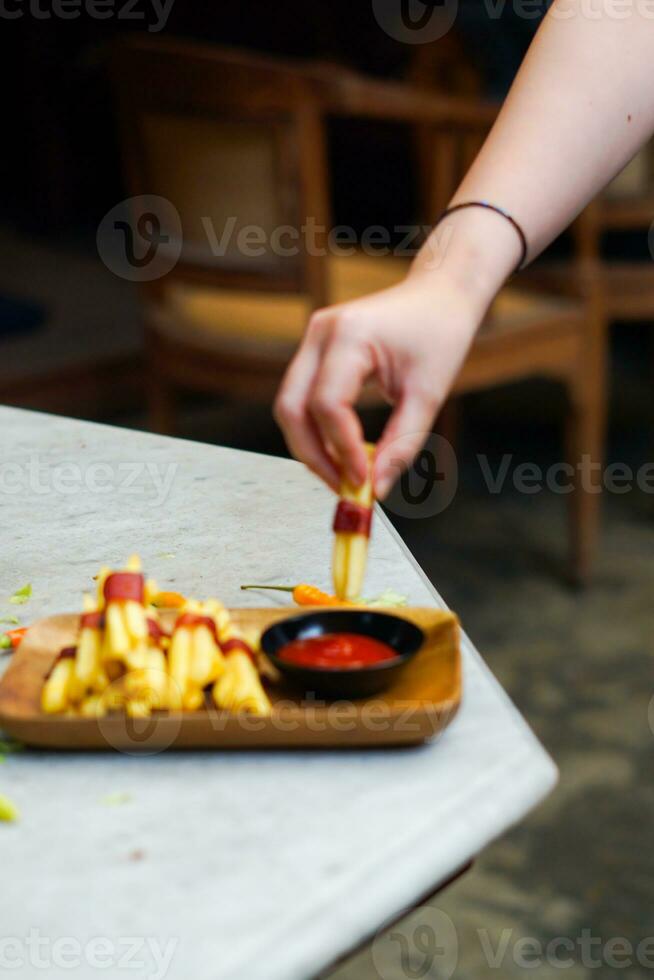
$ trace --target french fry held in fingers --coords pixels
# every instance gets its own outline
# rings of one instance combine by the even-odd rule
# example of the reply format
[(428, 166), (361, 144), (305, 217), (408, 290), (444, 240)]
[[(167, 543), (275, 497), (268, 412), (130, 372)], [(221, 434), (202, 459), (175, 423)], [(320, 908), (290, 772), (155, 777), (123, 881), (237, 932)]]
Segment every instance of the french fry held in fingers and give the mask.
[(355, 487), (344, 479), (341, 486), (341, 498), (337, 506), (333, 526), (335, 534), (332, 565), (334, 590), (339, 599), (351, 602), (361, 594), (366, 566), (373, 505), (374, 501), (372, 477), (372, 466), (376, 446), (366, 443), (368, 458), (368, 474), (364, 483), (359, 487)]
[(217, 707), (234, 712), (245, 712), (259, 716), (268, 716), (271, 712), (271, 704), (263, 688), (256, 664), (254, 651), (243, 635), (232, 623), (228, 622), (220, 633), (220, 641), (225, 660), (224, 671), (213, 686), (213, 698)]

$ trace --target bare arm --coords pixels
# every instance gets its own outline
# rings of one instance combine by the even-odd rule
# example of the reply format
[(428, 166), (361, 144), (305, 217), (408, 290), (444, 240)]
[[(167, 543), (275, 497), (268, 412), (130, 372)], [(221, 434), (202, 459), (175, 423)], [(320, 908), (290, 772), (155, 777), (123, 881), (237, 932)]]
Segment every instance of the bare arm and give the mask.
[[(397, 473), (391, 467), (391, 456), (408, 464), (425, 438), (491, 301), (519, 260), (520, 244), (514, 229), (500, 216), (473, 208), (452, 216), (434, 233), (416, 259), (409, 277), (397, 287), (315, 314), (279, 393), (275, 411), (293, 452), (333, 486), (340, 466), (358, 483), (365, 475), (365, 455), (360, 422), (352, 407), (366, 378), (375, 376), (396, 408), (380, 441), (375, 473), (377, 494), (383, 497)], [(556, 0), (536, 36), (494, 128), (452, 202), (482, 198), (505, 208), (522, 224), (530, 245), (530, 259), (540, 252), (626, 163), (654, 130), (654, 2), (631, 0)]]

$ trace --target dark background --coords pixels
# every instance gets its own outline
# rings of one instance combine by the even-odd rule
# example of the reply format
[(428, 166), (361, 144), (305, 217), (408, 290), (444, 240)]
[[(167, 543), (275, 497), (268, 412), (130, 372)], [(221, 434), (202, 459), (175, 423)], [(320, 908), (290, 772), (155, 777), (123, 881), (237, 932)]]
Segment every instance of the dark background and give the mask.
[[(474, 454), (485, 451), (496, 467), (503, 452), (547, 466), (561, 457), (561, 397), (555, 387), (530, 383), (464, 399), (458, 497), (445, 513), (423, 520), (395, 519), (401, 533), (437, 587), (456, 610), (494, 670), (562, 768), (563, 788), (538, 814), (485, 853), (474, 873), (445, 896), (444, 905), (460, 927), (511, 927), (517, 936), (577, 936), (589, 926), (606, 941), (621, 934), (639, 942), (652, 928), (652, 738), (645, 716), (652, 686), (651, 653), (654, 536), (652, 499), (639, 492), (605, 499), (602, 543), (593, 583), (583, 594), (572, 589), (565, 578), (565, 502), (543, 494), (529, 499), (508, 489), (489, 499)], [(40, 274), (34, 254), (67, 264), (76, 254), (96, 260), (95, 233), (102, 215), (125, 197), (106, 62), (107, 46), (120, 35), (148, 28), (144, 21), (36, 19), (25, 5), (20, 20), (0, 20), (0, 69), (3, 95), (0, 165), (0, 224), (29, 244), (19, 258), (7, 252), (0, 258), (22, 272), (18, 301), (30, 304), (30, 282)], [(390, 39), (376, 23), (369, 1), (213, 3), (177, 0), (163, 33), (293, 56), (332, 59), (374, 75), (405, 78), (413, 50)], [(331, 144), (335, 220), (355, 227), (411, 221), (415, 207), (410, 139), (400, 126), (333, 124)], [(654, 428), (651, 391), (653, 361), (650, 324), (612, 325), (612, 389), (608, 458), (637, 467), (651, 459)], [(537, 24), (514, 17), (509, 6), (500, 18), (490, 21), (479, 2), (462, 2), (457, 27), (462, 51), (481, 76), (484, 95), (502, 97)], [(270, 452), (285, 451), (267, 409), (225, 409), (191, 399), (182, 435)], [(611, 237), (607, 252), (649, 258), (646, 233)], [(345, 980), (376, 978), (368, 954), (338, 973)], [(456, 976), (468, 980), (490, 976), (474, 958), (472, 943)], [(106, 422), (143, 426), (142, 414), (107, 414)], [(371, 431), (381, 423), (378, 416), (366, 419)], [(0, 295), (11, 286), (0, 279)]]
[[(147, 31), (157, 21), (144, 0), (133, 11), (147, 19), (93, 19), (81, 11), (78, 19), (38, 19), (30, 15), (27, 3), (15, 7), (25, 14), (19, 20), (0, 19), (0, 49), (4, 92), (1, 214), (32, 230), (42, 232), (94, 231), (101, 217), (123, 194), (111, 95), (106, 69), (107, 46), (122, 34)], [(281, 3), (260, 2), (203, 4), (177, 0), (160, 35), (173, 35), (296, 57), (332, 59), (375, 75), (400, 78), (406, 74), (413, 48), (391, 39), (377, 24), (370, 4), (339, 1), (325, 3), (285, 0)], [(501, 95), (508, 86), (536, 24), (515, 17), (508, 6), (500, 19), (489, 21), (476, 1), (462, 4), (457, 29), (470, 48), (489, 95)], [(387, 153), (382, 173), (377, 167), (373, 221), (378, 222), (389, 200), (397, 200), (397, 212), (403, 209), (402, 189), (411, 187), (401, 139), (389, 137), (383, 144)], [(348, 222), (372, 207), (370, 183), (362, 173), (346, 199), (348, 183), (336, 181), (342, 212), (348, 211)], [(341, 139), (357, 138), (362, 148), (369, 145), (370, 133), (343, 123)], [(114, 10), (120, 11), (127, 0), (117, 0)], [(41, 0), (43, 13), (49, 11), (48, 0)], [(334, 152), (338, 157), (338, 133)]]

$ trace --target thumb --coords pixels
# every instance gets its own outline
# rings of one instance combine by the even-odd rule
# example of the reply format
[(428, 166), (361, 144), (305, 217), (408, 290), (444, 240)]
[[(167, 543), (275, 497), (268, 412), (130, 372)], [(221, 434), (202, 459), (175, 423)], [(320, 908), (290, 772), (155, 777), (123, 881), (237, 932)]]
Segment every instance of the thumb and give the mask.
[(437, 398), (433, 392), (426, 393), (407, 387), (391, 416), (377, 445), (374, 470), (374, 484), (376, 497), (383, 500), (403, 471), (409, 467), (431, 433), (431, 429), (439, 406)]

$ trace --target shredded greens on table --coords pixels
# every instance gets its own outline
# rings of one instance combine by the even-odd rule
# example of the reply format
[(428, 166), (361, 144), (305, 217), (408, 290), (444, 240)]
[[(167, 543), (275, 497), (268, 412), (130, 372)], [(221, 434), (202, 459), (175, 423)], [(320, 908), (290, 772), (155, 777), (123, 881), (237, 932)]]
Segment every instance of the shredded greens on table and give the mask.
[(6, 762), (6, 756), (12, 754), (22, 751), (24, 747), (22, 743), (17, 741), (4, 738), (0, 736), (0, 763)]
[(119, 791), (107, 794), (100, 799), (104, 806), (119, 806), (129, 802), (132, 800), (132, 796), (128, 793)]
[(407, 596), (389, 588), (385, 590), (378, 596), (368, 599), (363, 599), (362, 602), (372, 608), (391, 607), (402, 607), (408, 604)]
[(8, 601), (13, 604), (20, 605), (25, 603), (32, 597), (32, 585), (29, 583), (15, 591)]
[(0, 793), (0, 822), (14, 822), (18, 820), (20, 816), (19, 811), (15, 804), (7, 797)]

